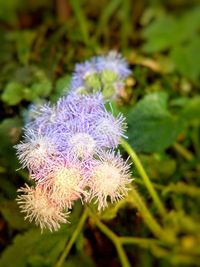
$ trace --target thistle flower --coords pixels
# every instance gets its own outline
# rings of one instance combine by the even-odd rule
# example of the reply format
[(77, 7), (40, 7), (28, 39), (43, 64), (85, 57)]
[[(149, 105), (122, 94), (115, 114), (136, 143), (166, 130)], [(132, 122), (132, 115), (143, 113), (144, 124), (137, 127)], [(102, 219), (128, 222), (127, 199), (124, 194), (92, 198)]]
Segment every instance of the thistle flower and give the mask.
[(116, 154), (112, 151), (108, 152), (105, 152), (101, 155), (100, 155), (99, 159), (94, 161), (89, 182), (91, 193), (91, 199), (96, 198), (96, 203), (98, 203), (98, 210), (104, 209), (108, 204), (108, 199), (112, 202), (118, 201), (122, 198), (127, 195), (128, 189), (128, 184), (132, 181), (129, 178), (129, 171), (130, 165), (127, 164), (127, 162), (124, 162), (119, 153)]
[(48, 228), (50, 231), (57, 230), (60, 228), (60, 223), (65, 223), (67, 222), (68, 212), (65, 212), (65, 213), (61, 210), (59, 206), (52, 202), (48, 197), (47, 193), (43, 190), (42, 186), (36, 186), (36, 188), (30, 187), (28, 185), (24, 185), (26, 186), (22, 188), (17, 191), (23, 194), (19, 196), (18, 195), (17, 201), (23, 213), (26, 213), (25, 219), (28, 219), (30, 222), (35, 221), (36, 226), (37, 225), (41, 227), (42, 232), (44, 228)]

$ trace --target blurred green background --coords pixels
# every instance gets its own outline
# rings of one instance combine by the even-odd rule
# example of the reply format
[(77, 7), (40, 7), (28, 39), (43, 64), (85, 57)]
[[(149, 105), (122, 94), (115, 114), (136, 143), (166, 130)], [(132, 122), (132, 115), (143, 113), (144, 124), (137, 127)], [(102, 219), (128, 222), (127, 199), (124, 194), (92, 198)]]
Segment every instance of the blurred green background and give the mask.
[[(178, 240), (176, 246), (169, 247), (165, 244), (151, 244), (141, 243), (125, 247), (131, 266), (140, 267), (157, 266), (161, 267), (176, 266), (200, 266), (200, 134), (200, 2), (196, 0), (134, 0), (103, 0), (99, 1), (85, 0), (5, 0), (0, 0), (0, 113), (1, 117), (0, 132), (0, 267), (45, 267), (54, 266), (78, 223), (82, 208), (80, 203), (74, 206), (70, 225), (64, 225), (59, 232), (51, 233), (47, 231), (42, 235), (34, 225), (25, 221), (19, 211), (15, 201), (17, 188), (25, 182), (29, 183), (27, 171), (20, 168), (13, 146), (20, 141), (23, 126), (26, 120), (28, 106), (33, 103), (42, 103), (47, 100), (54, 102), (67, 92), (74, 65), (93, 56), (102, 54), (114, 48), (125, 56), (133, 72), (119, 98), (113, 104), (114, 110), (123, 112), (127, 118), (129, 142), (137, 152), (145, 168), (168, 211), (168, 216), (164, 219), (159, 217), (153, 203), (140, 178), (136, 178), (134, 184), (147, 202), (150, 210), (167, 229), (175, 233)], [(96, 227), (92, 220), (88, 220), (73, 246), (69, 256), (63, 266), (68, 267), (78, 266), (119, 267), (120, 263), (113, 245)], [(128, 199), (116, 206), (111, 206), (103, 213), (98, 215), (101, 220), (118, 235), (146, 238), (154, 238), (140, 215)], [(133, 176), (138, 176), (133, 165)]]

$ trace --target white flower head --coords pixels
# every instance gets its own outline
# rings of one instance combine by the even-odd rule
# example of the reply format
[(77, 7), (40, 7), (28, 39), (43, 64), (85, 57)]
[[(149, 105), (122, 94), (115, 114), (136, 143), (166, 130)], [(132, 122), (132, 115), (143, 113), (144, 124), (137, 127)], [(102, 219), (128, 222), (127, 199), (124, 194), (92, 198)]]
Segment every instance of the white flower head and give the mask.
[(117, 114), (119, 115), (115, 118), (112, 113), (106, 112), (104, 112), (100, 117), (96, 119), (96, 125), (95, 133), (98, 137), (102, 139), (102, 143), (104, 143), (105, 147), (112, 148), (116, 147), (120, 142), (120, 138), (122, 137), (127, 138), (124, 133), (126, 129), (127, 125), (125, 121), (125, 119), (122, 114)]
[(36, 186), (36, 188), (30, 187), (27, 184), (26, 186), (18, 190), (18, 192), (22, 192), (23, 194), (19, 196), (18, 195), (17, 201), (23, 213), (26, 213), (25, 219), (28, 219), (30, 222), (35, 221), (36, 226), (37, 225), (41, 227), (42, 232), (44, 228), (48, 228), (50, 231), (57, 230), (60, 228), (60, 223), (65, 223), (67, 222), (68, 212), (63, 212), (58, 205), (57, 205), (49, 199), (48, 194), (43, 188), (42, 186)]
[(52, 164), (50, 163), (54, 161), (54, 158), (57, 152), (56, 147), (56, 145), (53, 139), (48, 136), (37, 135), (32, 132), (28, 132), (26, 136), (24, 137), (26, 137), (25, 141), (15, 146), (17, 150), (17, 154), (23, 168), (27, 167), (32, 171), (38, 170), (39, 169), (45, 164)]
[(115, 156), (115, 152), (105, 152), (100, 156), (99, 160), (95, 160), (94, 165), (91, 171), (91, 176), (89, 182), (91, 193), (91, 198), (96, 198), (96, 202), (98, 203), (98, 210), (104, 209), (108, 204), (108, 199), (112, 202), (118, 201), (124, 197), (127, 193), (129, 189), (127, 185), (131, 182), (129, 171), (130, 165), (128, 165), (126, 161), (125, 163), (118, 152)]
[(84, 189), (86, 182), (85, 176), (82, 169), (80, 167), (76, 162), (70, 163), (72, 162), (70, 162), (56, 166), (54, 166), (54, 167), (50, 173), (46, 176), (43, 182), (44, 186), (48, 189), (49, 193), (49, 197), (62, 208), (71, 208), (74, 201), (78, 199), (82, 199), (82, 195), (86, 195), (87, 194), (84, 190)]
[(78, 158), (82, 159), (91, 156), (93, 156), (94, 153), (96, 148), (96, 143), (94, 139), (90, 134), (86, 133), (82, 132), (84, 133), (77, 133), (71, 136), (71, 138), (69, 138), (68, 144), (72, 151), (77, 157)]

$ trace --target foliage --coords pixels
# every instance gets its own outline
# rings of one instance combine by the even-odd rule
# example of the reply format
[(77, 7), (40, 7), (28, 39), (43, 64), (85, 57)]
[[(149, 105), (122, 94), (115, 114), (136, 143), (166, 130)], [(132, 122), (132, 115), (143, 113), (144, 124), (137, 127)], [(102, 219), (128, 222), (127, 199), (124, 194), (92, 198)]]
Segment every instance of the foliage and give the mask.
[[(1, 120), (0, 125), (0, 245), (1, 251), (0, 266), (47, 266), (58, 265), (62, 255), (67, 256), (63, 266), (121, 266), (128, 266), (128, 258), (132, 266), (198, 266), (200, 261), (199, 213), (200, 209), (199, 189), (200, 159), (200, 60), (199, 56), (200, 38), (200, 9), (198, 1), (145, 1), (116, 0), (95, 2), (82, 0), (78, 1), (32, 1), (10, 0), (6, 1), (0, 0), (0, 40), (1, 44), (0, 55), (1, 72), (0, 81)], [(30, 224), (23, 220), (15, 201), (17, 188), (25, 182), (30, 183), (26, 170), (20, 169), (13, 147), (20, 140), (28, 109), (32, 103), (42, 103), (49, 100), (55, 102), (59, 97), (67, 92), (74, 64), (97, 54), (101, 54), (115, 48), (120, 51), (127, 59), (133, 71), (118, 99), (112, 102), (114, 112), (122, 111), (127, 118), (128, 128), (128, 142), (138, 154), (132, 154), (133, 187), (127, 198), (109, 206), (106, 210), (100, 213), (89, 207), (85, 216), (79, 203), (75, 205), (71, 225), (65, 225), (56, 233), (45, 232), (42, 234)], [(124, 144), (121, 148), (125, 157), (132, 152)], [(138, 192), (142, 197), (138, 201)], [(150, 181), (150, 188), (148, 182), (146, 176)]]

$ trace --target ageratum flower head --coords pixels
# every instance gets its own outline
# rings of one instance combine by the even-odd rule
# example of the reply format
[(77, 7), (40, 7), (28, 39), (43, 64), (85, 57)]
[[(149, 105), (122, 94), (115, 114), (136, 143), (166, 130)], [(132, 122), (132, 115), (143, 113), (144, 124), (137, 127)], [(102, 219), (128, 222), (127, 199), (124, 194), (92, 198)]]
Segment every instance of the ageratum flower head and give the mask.
[[(116, 117), (105, 108), (103, 94), (99, 92), (83, 95), (71, 90), (69, 94), (61, 98), (54, 104), (44, 104), (43, 106), (32, 108), (31, 116), (24, 128), (24, 139), (20, 144), (16, 145), (17, 155), (23, 168), (27, 168), (29, 172), (29, 176), (34, 185), (32, 187), (26, 186), (19, 190), (21, 193), (17, 200), (23, 212), (27, 213), (26, 218), (34, 222), (42, 228), (48, 228), (51, 230), (57, 230), (61, 223), (65, 223), (68, 210), (72, 208), (74, 203), (80, 199), (82, 203), (95, 200), (97, 201), (99, 210), (103, 209), (107, 206), (109, 202), (114, 202), (119, 200), (127, 194), (129, 181), (129, 166), (121, 157), (119, 153), (114, 152), (118, 145), (121, 137), (125, 137), (125, 132), (126, 126), (125, 119), (121, 113)], [(102, 79), (102, 73), (111, 69), (122, 80), (129, 73), (126, 69), (126, 63), (118, 54), (112, 53), (101, 58), (96, 58), (82, 65), (76, 66), (76, 77), (72, 78), (78, 83), (85, 82), (91, 86), (92, 76), (97, 75)], [(114, 67), (109, 60), (116, 61), (112, 64), (124, 65)], [(107, 80), (107, 84), (112, 82)], [(105, 63), (104, 69), (102, 63)]]
[(120, 54), (115, 51), (111, 51), (106, 55), (102, 56), (94, 57), (89, 60), (82, 63), (76, 65), (75, 70), (72, 77), (71, 88), (73, 92), (85, 94), (86, 93), (92, 93), (98, 90), (102, 91), (105, 98), (114, 98), (120, 95), (121, 90), (123, 89), (126, 78), (131, 74), (127, 61)]
[(119, 200), (127, 195), (128, 189), (127, 185), (132, 181), (129, 178), (129, 171), (130, 165), (127, 164), (127, 162), (124, 162), (119, 153), (115, 153), (114, 151), (107, 151), (109, 152), (104, 152), (99, 155), (99, 158), (93, 161), (93, 168), (91, 169), (91, 173), (89, 183), (90, 188), (91, 192), (91, 198), (95, 198), (98, 205), (99, 210), (103, 209), (108, 206), (108, 201), (114, 202)]
[(25, 219), (28, 219), (30, 222), (35, 221), (36, 225), (40, 226), (40, 227), (42, 231), (45, 227), (46, 228), (50, 229), (50, 231), (57, 230), (60, 228), (60, 223), (65, 223), (67, 222), (68, 212), (63, 212), (58, 205), (53, 202), (48, 198), (48, 194), (47, 193), (42, 186), (36, 186), (36, 188), (30, 187), (28, 185), (24, 185), (26, 186), (21, 188), (17, 191), (21, 193), (20, 194), (17, 199), (17, 201), (23, 213), (26, 213)]

